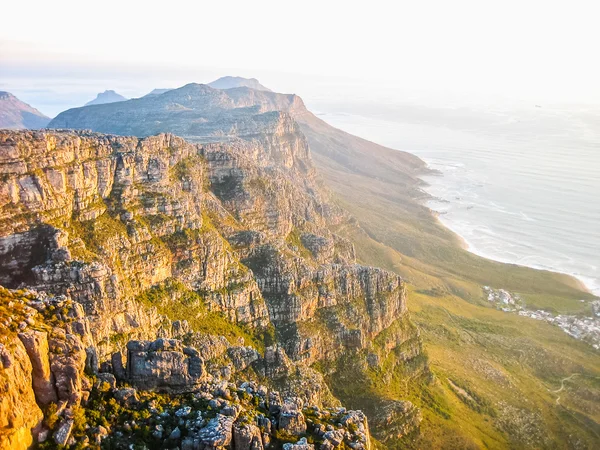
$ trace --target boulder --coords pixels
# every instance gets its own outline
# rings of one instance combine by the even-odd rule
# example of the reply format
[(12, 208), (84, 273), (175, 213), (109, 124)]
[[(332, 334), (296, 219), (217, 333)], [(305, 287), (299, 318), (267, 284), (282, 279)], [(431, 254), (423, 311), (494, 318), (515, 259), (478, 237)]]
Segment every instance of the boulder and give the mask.
[(290, 435), (298, 436), (306, 432), (307, 427), (304, 416), (298, 408), (297, 404), (292, 402), (285, 402), (280, 410), (279, 417), (278, 429)]
[(67, 420), (62, 420), (53, 435), (53, 438), (57, 445), (62, 446), (66, 445), (70, 438), (74, 423), (73, 419), (65, 419)]
[(117, 390), (114, 394), (114, 398), (122, 405), (127, 407), (131, 407), (135, 406), (138, 402), (137, 391), (133, 388), (124, 388)]
[(18, 337), (24, 345), (32, 365), (32, 371), (33, 387), (37, 402), (41, 406), (45, 406), (58, 400), (57, 394), (54, 385), (54, 377), (50, 369), (48, 338), (46, 332), (28, 330), (25, 332), (19, 333)]
[(205, 448), (214, 449), (225, 447), (231, 444), (232, 438), (232, 430), (234, 421), (234, 417), (217, 414), (217, 416), (209, 421), (207, 425), (198, 432), (198, 437)]
[(234, 423), (233, 428), (233, 448), (236, 450), (263, 450), (264, 446), (263, 445), (260, 429), (255, 424), (249, 423), (242, 424)]
[(283, 450), (314, 450), (314, 445), (307, 442), (306, 438), (302, 438), (296, 443), (287, 443), (283, 445)]
[(154, 389), (158, 391), (174, 393), (192, 391), (204, 380), (206, 373), (203, 360), (199, 357), (199, 353), (192, 348), (183, 346), (180, 341), (173, 339), (159, 339), (153, 342), (143, 341), (130, 341), (127, 345), (128, 352), (127, 357), (127, 380), (133, 385), (143, 389)]

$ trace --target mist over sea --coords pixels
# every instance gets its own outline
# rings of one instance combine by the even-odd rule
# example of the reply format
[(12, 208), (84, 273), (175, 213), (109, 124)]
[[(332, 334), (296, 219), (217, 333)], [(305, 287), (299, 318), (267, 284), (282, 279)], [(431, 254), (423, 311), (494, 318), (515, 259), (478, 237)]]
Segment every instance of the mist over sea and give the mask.
[(495, 107), (431, 108), (411, 105), (335, 105), (319, 104), (320, 117), (336, 127), (384, 145), (418, 155), (432, 168), (441, 172), (441, 176), (428, 176), (423, 179), (430, 185), (425, 190), (435, 198), (427, 205), (438, 214), (442, 223), (463, 238), (472, 252), (491, 259), (570, 274), (582, 281), (593, 294), (600, 295), (600, 108), (588, 106), (568, 106), (522, 105), (514, 107)]

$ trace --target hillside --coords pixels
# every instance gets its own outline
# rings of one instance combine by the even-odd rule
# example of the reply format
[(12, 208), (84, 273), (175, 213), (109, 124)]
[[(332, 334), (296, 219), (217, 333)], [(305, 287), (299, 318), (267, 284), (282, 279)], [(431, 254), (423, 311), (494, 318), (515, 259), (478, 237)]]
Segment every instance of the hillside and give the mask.
[(21, 101), (13, 95), (4, 91), (0, 91), (0, 129), (37, 129), (44, 128), (50, 122), (50, 118), (46, 116), (31, 106)]
[[(427, 170), (423, 162), (407, 153), (389, 149), (333, 128), (308, 111), (299, 96), (254, 90), (241, 86), (219, 91), (204, 85), (191, 84), (144, 101), (131, 101), (102, 107), (73, 109), (60, 114), (50, 125), (57, 127), (90, 128), (97, 131), (144, 136), (171, 131), (193, 142), (231, 144), (241, 139), (248, 142), (264, 139), (265, 130), (289, 133), (271, 120), (283, 110), (293, 121), (310, 148), (318, 178), (332, 193), (330, 202), (350, 213), (351, 218), (329, 226), (332, 232), (353, 242), (359, 262), (393, 271), (408, 281), (408, 306), (420, 328), (434, 376), (434, 381), (411, 375), (412, 362), (400, 362), (396, 351), (385, 351), (383, 360), (372, 356), (373, 365), (365, 364), (361, 356), (348, 352), (334, 360), (316, 361), (311, 366), (324, 374), (332, 393), (350, 407), (363, 409), (374, 423), (385, 423), (386, 434), (379, 435), (387, 448), (520, 448), (534, 445), (540, 448), (593, 448), (600, 436), (598, 403), (600, 364), (597, 351), (551, 324), (503, 311), (489, 300), (483, 285), (518, 296), (524, 306), (575, 315), (591, 314), (594, 298), (568, 276), (485, 260), (464, 250), (457, 237), (441, 226), (424, 205), (419, 176)], [(401, 419), (410, 409), (398, 404), (384, 405), (372, 399), (409, 400), (422, 409), (423, 423), (419, 433), (407, 432)], [(395, 341), (392, 325), (371, 342), (386, 349)]]

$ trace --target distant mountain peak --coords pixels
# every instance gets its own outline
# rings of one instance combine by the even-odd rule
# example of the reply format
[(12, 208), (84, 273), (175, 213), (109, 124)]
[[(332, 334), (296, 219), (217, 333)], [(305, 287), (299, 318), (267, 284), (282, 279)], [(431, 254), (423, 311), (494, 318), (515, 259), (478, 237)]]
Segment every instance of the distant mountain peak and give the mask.
[(142, 97), (148, 97), (160, 95), (170, 91), (174, 89), (170, 88), (155, 88), (150, 92)]
[(270, 89), (262, 85), (257, 79), (253, 78), (246, 78), (235, 76), (225, 76), (207, 84), (211, 87), (217, 89), (228, 89), (242, 87), (247, 87), (253, 89), (264, 91), (272, 92)]
[(50, 118), (46, 116), (39, 111), (28, 104), (23, 102), (11, 93), (4, 91), (0, 91), (0, 128), (11, 129), (34, 129), (45, 128), (50, 121)]
[(85, 106), (103, 104), (118, 102), (125, 101), (128, 99), (127, 98), (117, 93), (113, 90), (105, 90), (104, 92), (98, 93), (95, 99), (85, 104)]

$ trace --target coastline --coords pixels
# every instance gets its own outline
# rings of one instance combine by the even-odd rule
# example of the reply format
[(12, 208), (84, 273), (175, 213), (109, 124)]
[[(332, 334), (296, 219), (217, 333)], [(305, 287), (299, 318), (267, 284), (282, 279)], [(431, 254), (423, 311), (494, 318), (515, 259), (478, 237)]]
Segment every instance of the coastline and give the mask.
[[(467, 251), (472, 254), (498, 263), (514, 265), (542, 271), (552, 272), (556, 274), (570, 277), (575, 283), (578, 289), (587, 294), (600, 298), (600, 292), (596, 294), (595, 290), (600, 291), (600, 287), (593, 288), (575, 274), (561, 271), (555, 268), (550, 268), (533, 265), (525, 265), (495, 257), (491, 255), (479, 250), (463, 236), (453, 227), (449, 223), (450, 221), (445, 222), (440, 218), (443, 214), (430, 207), (427, 203), (433, 200), (446, 200), (430, 196), (425, 205), (429, 210), (435, 221), (442, 227), (451, 232), (455, 239), (462, 249)], [(426, 186), (430, 184), (425, 181)]]

